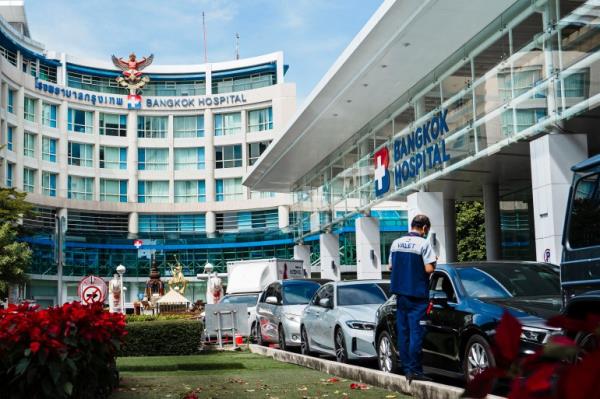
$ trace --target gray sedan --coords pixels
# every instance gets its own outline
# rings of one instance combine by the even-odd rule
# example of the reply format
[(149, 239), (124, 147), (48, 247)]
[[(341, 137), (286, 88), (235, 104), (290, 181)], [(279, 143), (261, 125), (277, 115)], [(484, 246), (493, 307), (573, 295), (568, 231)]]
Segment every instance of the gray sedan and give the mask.
[(389, 298), (389, 280), (357, 280), (328, 283), (320, 288), (302, 314), (301, 325), (301, 350), (303, 354), (321, 353), (335, 356), (337, 361), (344, 362), (355, 359), (367, 359), (376, 357), (376, 351), (374, 345), (374, 333), (377, 309)]
[(300, 346), (300, 317), (304, 308), (321, 285), (331, 280), (305, 279), (307, 280), (280, 280), (269, 285), (262, 293), (259, 298), (256, 310), (255, 334), (258, 344), (277, 343), (282, 350), (287, 350), (289, 346)]

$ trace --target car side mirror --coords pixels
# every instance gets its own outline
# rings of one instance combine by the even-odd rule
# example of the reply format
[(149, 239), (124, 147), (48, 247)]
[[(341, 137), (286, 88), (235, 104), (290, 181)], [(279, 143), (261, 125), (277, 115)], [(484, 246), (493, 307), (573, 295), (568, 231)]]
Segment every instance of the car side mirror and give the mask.
[(331, 308), (331, 302), (330, 298), (321, 298), (319, 301), (319, 306), (326, 308)]
[(279, 304), (279, 302), (275, 296), (268, 296), (265, 301), (266, 303), (275, 305)]
[(429, 298), (430, 296), (430, 300), (433, 304), (446, 305), (447, 305), (448, 301), (448, 297), (446, 293), (443, 291), (431, 290), (430, 293)]

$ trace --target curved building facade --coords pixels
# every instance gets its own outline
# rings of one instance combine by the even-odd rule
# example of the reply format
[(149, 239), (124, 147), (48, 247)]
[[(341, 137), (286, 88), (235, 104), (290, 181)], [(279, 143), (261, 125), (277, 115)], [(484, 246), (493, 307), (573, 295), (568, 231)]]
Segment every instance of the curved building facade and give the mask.
[[(142, 72), (151, 79), (144, 88), (139, 102), (128, 101), (127, 91), (114, 80), (122, 73), (108, 61), (101, 62), (45, 50), (44, 46), (29, 38), (24, 12), (22, 19), (0, 18), (0, 167), (1, 185), (28, 192), (27, 198), (36, 208), (35, 216), (24, 221), (34, 256), (30, 281), (23, 295), (45, 305), (77, 298), (77, 281), (87, 273), (110, 277), (118, 264), (126, 266), (127, 300), (134, 300), (142, 290), (154, 255), (164, 278), (177, 259), (183, 266), (185, 276), (196, 276), (208, 260), (222, 270), (228, 260), (275, 257), (292, 257), (294, 241), (290, 233), (289, 195), (250, 191), (242, 185), (242, 178), (283, 129), (295, 110), (295, 85), (284, 81), (286, 66), (281, 52), (236, 61), (195, 65), (151, 65)], [(190, 299), (203, 298), (205, 290), (201, 282), (191, 278)], [(63, 258), (64, 283), (60, 299), (57, 286), (57, 262)]]

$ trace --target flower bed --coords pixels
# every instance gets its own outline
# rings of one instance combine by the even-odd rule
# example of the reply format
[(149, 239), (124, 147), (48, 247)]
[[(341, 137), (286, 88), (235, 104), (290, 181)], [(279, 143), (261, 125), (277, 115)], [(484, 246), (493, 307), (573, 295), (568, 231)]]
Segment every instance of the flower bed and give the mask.
[(118, 384), (118, 373), (115, 363), (115, 356), (126, 334), (124, 317), (120, 314), (116, 314), (105, 312), (100, 304), (86, 306), (74, 301), (63, 306), (39, 310), (34, 306), (27, 304), (12, 306), (5, 310), (0, 310), (0, 391), (9, 398), (106, 398)]

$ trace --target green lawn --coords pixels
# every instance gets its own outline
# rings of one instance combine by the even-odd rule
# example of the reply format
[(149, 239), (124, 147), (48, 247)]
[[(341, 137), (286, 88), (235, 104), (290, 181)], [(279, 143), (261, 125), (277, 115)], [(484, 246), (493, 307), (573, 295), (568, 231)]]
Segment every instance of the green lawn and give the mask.
[(186, 393), (196, 389), (199, 398), (266, 398), (273, 399), (296, 398), (407, 398), (404, 395), (372, 387), (366, 390), (351, 390), (351, 381), (340, 379), (336, 382), (327, 382), (331, 376), (314, 370), (276, 361), (270, 358), (244, 352), (223, 352), (192, 356), (154, 357), (135, 357), (119, 358), (117, 363), (121, 374), (121, 387), (110, 397), (113, 399), (152, 398), (180, 398)]

